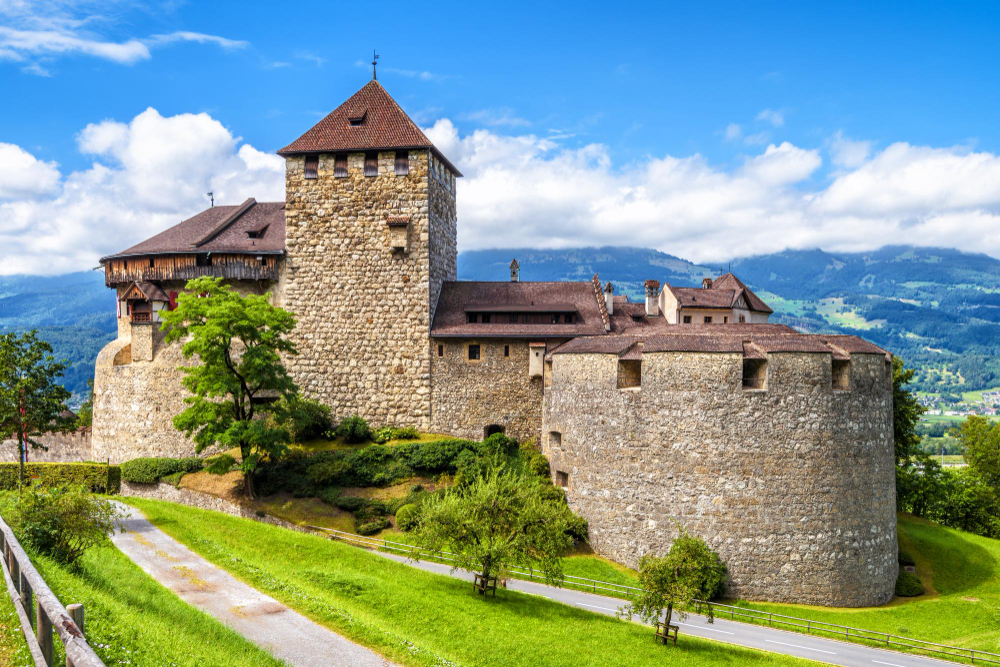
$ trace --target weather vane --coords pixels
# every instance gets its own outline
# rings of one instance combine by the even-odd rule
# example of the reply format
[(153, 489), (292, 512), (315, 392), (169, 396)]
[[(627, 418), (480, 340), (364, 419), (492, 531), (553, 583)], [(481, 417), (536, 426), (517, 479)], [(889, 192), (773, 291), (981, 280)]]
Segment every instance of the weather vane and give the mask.
[(373, 48), (373, 59), (372, 63), (373, 67), (373, 80), (377, 80), (376, 67), (379, 56)]

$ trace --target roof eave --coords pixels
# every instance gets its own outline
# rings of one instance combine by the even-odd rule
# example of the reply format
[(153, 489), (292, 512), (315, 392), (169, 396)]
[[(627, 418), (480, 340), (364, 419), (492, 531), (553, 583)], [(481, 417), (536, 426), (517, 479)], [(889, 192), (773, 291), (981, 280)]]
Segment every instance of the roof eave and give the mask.
[(453, 172), (456, 177), (464, 177), (464, 175), (435, 146), (429, 144), (427, 145), (397, 146), (388, 146), (361, 148), (341, 148), (335, 149), (301, 150), (292, 149), (292, 145), (287, 146), (277, 151), (276, 154), (284, 158), (301, 155), (313, 155), (343, 153), (355, 153), (372, 151), (421, 150), (429, 150)]
[(253, 255), (284, 255), (286, 251), (284, 249), (280, 250), (237, 250), (225, 249), (221, 250), (215, 249), (192, 248), (191, 250), (177, 250), (123, 253), (103, 257), (98, 261), (102, 265), (109, 261), (117, 259), (124, 259), (132, 257), (141, 257), (171, 255), (186, 255), (209, 254), (215, 253), (220, 254)]

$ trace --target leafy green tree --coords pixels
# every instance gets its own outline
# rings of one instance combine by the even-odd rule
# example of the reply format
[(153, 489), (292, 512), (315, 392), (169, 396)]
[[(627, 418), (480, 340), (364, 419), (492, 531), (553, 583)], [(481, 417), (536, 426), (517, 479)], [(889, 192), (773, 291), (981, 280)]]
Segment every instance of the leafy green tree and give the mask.
[[(626, 619), (636, 615), (644, 622), (654, 625), (663, 617), (669, 624), (676, 607), (692, 604), (696, 600), (710, 600), (723, 592), (726, 580), (726, 568), (716, 553), (701, 539), (690, 535), (680, 527), (679, 535), (675, 538), (667, 555), (661, 558), (648, 553), (640, 558), (639, 583), (642, 590), (633, 601), (618, 610), (618, 616)], [(712, 621), (712, 609), (708, 607), (708, 618)]]
[(916, 451), (911, 454), (909, 463), (904, 466), (898, 466), (896, 472), (897, 506), (899, 510), (909, 512), (919, 517), (933, 517), (948, 494), (947, 484), (948, 480), (940, 464), (933, 456), (920, 451)]
[(926, 409), (918, 403), (916, 395), (907, 388), (913, 379), (915, 369), (907, 369), (902, 359), (895, 355), (892, 360), (893, 382), (893, 415), (895, 460), (897, 466), (905, 466), (909, 464), (912, 454), (919, 449), (921, 438), (917, 430), (920, 418)]
[(192, 396), (185, 398), (186, 409), (173, 419), (174, 426), (194, 439), (196, 454), (216, 444), (226, 449), (239, 447), (246, 494), (254, 497), (253, 476), (262, 458), (278, 459), (287, 452), (290, 439), (286, 406), (298, 392), (284, 366), (281, 356), (297, 354), (288, 336), (296, 324), (293, 315), (271, 303), (269, 294), (241, 296), (217, 278), (204, 277), (189, 281), (174, 311), (162, 311), (167, 342), (183, 340), (183, 353), (186, 358), (197, 356), (200, 363), (182, 368), (185, 375), (184, 384)]
[(488, 579), (497, 577), (512, 566), (519, 565), (538, 569), (550, 583), (557, 583), (562, 577), (560, 558), (572, 547), (572, 539), (566, 532), (571, 514), (568, 507), (542, 498), (540, 481), (509, 471), (494, 469), (462, 486), (431, 497), (422, 505), (416, 533), (421, 546), (436, 551), (449, 551), (455, 554), (454, 567), (473, 571)]
[(19, 466), (19, 484), (23, 485), (25, 479), (24, 464), (26, 447), (48, 449), (36, 439), (45, 432), (66, 431), (73, 427), (73, 419), (62, 416), (69, 411), (66, 404), (71, 395), (58, 381), (68, 365), (53, 358), (51, 345), (38, 338), (35, 330), (21, 335), (10, 333), (0, 335), (0, 439), (12, 438), (17, 442)]
[(959, 429), (959, 436), (964, 446), (964, 456), (971, 472), (996, 490), (1000, 490), (1000, 423), (991, 422), (985, 417), (972, 415), (968, 417)]
[(76, 428), (88, 428), (92, 426), (93, 416), (94, 380), (92, 377), (87, 382), (87, 400), (82, 404), (77, 412)]
[(64, 564), (73, 566), (87, 549), (105, 542), (108, 536), (114, 533), (116, 522), (124, 514), (112, 502), (95, 496), (82, 487), (47, 487), (31, 486), (15, 506), (13, 522), (16, 531), (22, 538), (27, 546)]

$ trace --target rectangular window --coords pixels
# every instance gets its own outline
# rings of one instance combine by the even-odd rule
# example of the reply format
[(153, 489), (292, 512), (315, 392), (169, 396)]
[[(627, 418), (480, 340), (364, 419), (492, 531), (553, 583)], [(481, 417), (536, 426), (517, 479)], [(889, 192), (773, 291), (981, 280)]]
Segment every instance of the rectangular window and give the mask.
[(548, 435), (549, 447), (561, 447), (561, 433), (556, 431), (551, 431)]
[(739, 322), (741, 323), (745, 323), (746, 321), (745, 315), (740, 315), (739, 318)]
[(690, 324), (691, 322), (691, 316), (683, 316), (683, 323), (686, 324)]
[(334, 160), (334, 177), (339, 178), (344, 178), (348, 176), (348, 159), (346, 154), (336, 154)]
[(509, 323), (517, 323), (518, 321), (518, 315), (516, 314), (511, 314), (507, 317), (509, 317)]
[(510, 355), (510, 346), (505, 344), (504, 349), (504, 357), (509, 357)]
[(317, 155), (305, 156), (305, 167), (304, 174), (306, 179), (318, 179), (318, 168), (319, 158)]
[(491, 321), (491, 315), (488, 313), (484, 313), (482, 316), (482, 320), (481, 318), (482, 323), (490, 323)]
[(467, 313), (467, 323), (477, 323), (478, 321), (478, 314), (473, 313), (469, 313), (468, 315)]
[(850, 389), (850, 360), (844, 360), (832, 359), (832, 389), (837, 390), (846, 391)]
[(641, 360), (619, 360), (618, 365), (618, 372), (617, 385), (619, 389), (632, 389), (641, 387)]
[(154, 260), (153, 258), (149, 258), (148, 264), (150, 269), (154, 268)]
[(561, 319), (559, 314), (553, 314), (551, 317), (551, 323), (556, 324), (560, 323), (560, 319)]
[(723, 324), (728, 323), (728, 316), (724, 316)]
[(369, 177), (374, 177), (378, 175), (378, 154), (373, 152), (365, 154), (364, 176)]
[(556, 471), (556, 485), (564, 489), (568, 488), (568, 473), (561, 471)]
[(468, 347), (468, 356), (469, 360), (480, 360), (481, 356), (480, 344), (470, 344)]
[(712, 323), (713, 319), (713, 317), (711, 316), (705, 316), (704, 319), (704, 323), (708, 324)]
[(744, 389), (766, 389), (766, 359), (743, 358), (743, 370), (742, 385)]
[(408, 151), (397, 151), (395, 155), (395, 175), (407, 175), (409, 172), (409, 166)]
[(439, 357), (443, 357), (444, 347), (440, 343), (437, 347), (437, 356)]

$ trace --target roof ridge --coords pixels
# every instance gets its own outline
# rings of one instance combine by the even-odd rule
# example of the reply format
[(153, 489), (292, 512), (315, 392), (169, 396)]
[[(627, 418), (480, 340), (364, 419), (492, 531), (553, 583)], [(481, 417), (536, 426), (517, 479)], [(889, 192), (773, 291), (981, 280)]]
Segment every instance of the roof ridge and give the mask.
[(250, 197), (232, 213), (221, 221), (218, 225), (200, 240), (192, 244), (195, 247), (201, 247), (216, 237), (229, 226), (257, 204), (255, 198)]

